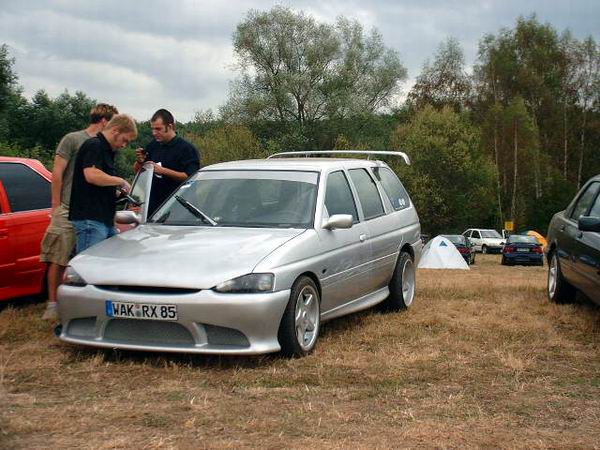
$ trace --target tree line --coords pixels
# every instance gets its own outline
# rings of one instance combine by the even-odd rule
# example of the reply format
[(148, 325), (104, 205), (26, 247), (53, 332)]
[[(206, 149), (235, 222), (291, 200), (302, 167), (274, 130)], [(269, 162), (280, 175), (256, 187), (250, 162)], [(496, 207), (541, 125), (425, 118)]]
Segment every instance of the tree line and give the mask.
[[(591, 36), (579, 41), (568, 31), (558, 32), (552, 25), (539, 22), (535, 15), (519, 18), (513, 28), (505, 28), (481, 38), (476, 63), (468, 69), (460, 43), (452, 37), (441, 43), (435, 55), (426, 62), (409, 92), (401, 102), (400, 88), (408, 76), (397, 52), (386, 46), (377, 30), (365, 31), (359, 22), (340, 17), (334, 24), (321, 23), (309, 15), (281, 6), (267, 11), (250, 10), (234, 31), (233, 46), (237, 57), (239, 76), (232, 81), (228, 100), (216, 111), (199, 111), (190, 122), (179, 124), (179, 131), (201, 148), (203, 165), (226, 160), (261, 157), (277, 151), (336, 149), (395, 149), (407, 152), (413, 162), (409, 167), (392, 158), (386, 159), (407, 187), (420, 214), (423, 230), (428, 233), (459, 232), (468, 227), (502, 227), (505, 221), (512, 220), (519, 229), (535, 229), (545, 232), (552, 213), (564, 208), (579, 187), (590, 177), (600, 172), (600, 48)], [(79, 91), (73, 95), (66, 91), (54, 99), (40, 89), (30, 100), (23, 96), (7, 45), (0, 46), (0, 153), (35, 157), (51, 167), (55, 146), (64, 133), (84, 127), (94, 100)], [(139, 123), (139, 139), (119, 155), (118, 168), (122, 175), (132, 176), (133, 148), (151, 140), (149, 122)]]

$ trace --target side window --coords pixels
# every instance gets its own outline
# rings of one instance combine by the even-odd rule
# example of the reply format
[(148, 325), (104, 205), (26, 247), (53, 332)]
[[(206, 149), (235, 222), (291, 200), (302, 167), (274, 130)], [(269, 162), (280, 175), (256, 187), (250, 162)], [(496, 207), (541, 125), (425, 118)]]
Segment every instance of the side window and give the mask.
[(481, 237), (480, 232), (477, 230), (473, 230), (472, 233), (472, 237), (478, 239), (482, 238)]
[(362, 206), (364, 215), (367, 220), (384, 214), (383, 205), (377, 188), (375, 183), (366, 170), (362, 169), (353, 169), (349, 171), (352, 180), (356, 188), (360, 202)]
[(358, 221), (358, 216), (356, 207), (348, 181), (342, 171), (330, 173), (327, 180), (325, 205), (330, 216), (337, 214), (351, 214), (355, 223)]
[(596, 198), (596, 200), (590, 211), (589, 215), (592, 216), (600, 217), (600, 196), (599, 194)]
[(7, 194), (12, 212), (18, 212), (43, 209), (51, 207), (51, 193), (50, 182), (30, 168), (23, 164), (17, 163), (0, 163), (0, 179), (3, 184)]
[(410, 204), (410, 199), (403, 185), (392, 171), (387, 168), (378, 168), (380, 167), (374, 169), (374, 173), (376, 177), (381, 183), (385, 192), (389, 199), (394, 209), (397, 210), (408, 208)]
[(470, 238), (471, 236), (471, 230), (468, 230), (463, 233), (463, 234), (465, 237)]
[(576, 221), (580, 218), (579, 217), (586, 214), (590, 206), (594, 200), (598, 192), (600, 185), (598, 182), (593, 182), (595, 183), (590, 184), (586, 190), (582, 194), (575, 205), (571, 214), (570, 218)]

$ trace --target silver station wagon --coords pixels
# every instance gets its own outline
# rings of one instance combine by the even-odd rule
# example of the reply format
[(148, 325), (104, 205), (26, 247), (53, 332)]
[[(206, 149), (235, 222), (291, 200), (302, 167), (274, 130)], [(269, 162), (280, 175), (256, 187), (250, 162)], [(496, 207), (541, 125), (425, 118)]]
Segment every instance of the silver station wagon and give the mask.
[[(71, 260), (59, 293), (60, 339), (66, 342), (106, 348), (213, 354), (257, 354), (280, 351), (289, 356), (303, 355), (314, 349), (322, 322), (380, 304), (390, 311), (410, 308), (415, 295), (415, 268), (421, 253), (420, 225), (417, 212), (400, 180), (386, 164), (376, 160), (317, 157), (312, 154), (337, 152), (280, 153), (267, 159), (227, 162), (204, 167), (189, 179), (147, 220), (144, 203), (138, 210), (117, 212), (117, 222), (140, 225), (92, 247)], [(137, 177), (132, 196), (144, 201), (151, 189), (152, 167), (147, 165)], [(363, 154), (394, 154), (408, 160), (402, 152), (359, 152)]]

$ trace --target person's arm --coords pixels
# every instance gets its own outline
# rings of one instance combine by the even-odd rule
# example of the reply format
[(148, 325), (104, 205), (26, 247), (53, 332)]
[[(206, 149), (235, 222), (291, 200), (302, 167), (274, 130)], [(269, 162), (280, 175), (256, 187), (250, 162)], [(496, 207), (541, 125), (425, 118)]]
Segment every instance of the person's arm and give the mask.
[(90, 167), (87, 167), (83, 169), (84, 176), (87, 182), (94, 185), (102, 187), (106, 186), (125, 187), (127, 186), (127, 182), (123, 178), (109, 175), (94, 166)]
[(51, 204), (52, 212), (56, 208), (61, 204), (61, 196), (63, 184), (63, 175), (67, 165), (68, 161), (64, 158), (58, 154), (56, 154), (54, 160), (54, 164), (52, 172), (51, 195)]
[(134, 172), (136, 173), (141, 170), (142, 167), (147, 158), (147, 151), (144, 149), (140, 147), (135, 150), (136, 152), (136, 160), (133, 166)]
[(178, 171), (155, 164), (154, 169), (155, 173), (169, 177), (181, 183), (188, 179), (188, 177), (194, 174), (200, 168), (198, 152), (193, 145), (190, 145), (182, 150), (182, 155), (179, 161), (178, 166), (184, 170)]
[(158, 164), (154, 164), (154, 173), (160, 175), (166, 176), (177, 181), (181, 183), (188, 178), (188, 174), (185, 172), (176, 171), (172, 169), (169, 169)]

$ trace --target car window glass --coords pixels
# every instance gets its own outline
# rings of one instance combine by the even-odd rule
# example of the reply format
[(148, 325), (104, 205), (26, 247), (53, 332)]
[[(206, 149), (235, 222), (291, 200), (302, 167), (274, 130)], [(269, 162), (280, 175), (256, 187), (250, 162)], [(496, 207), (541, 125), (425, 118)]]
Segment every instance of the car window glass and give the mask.
[(240, 227), (271, 227), (288, 228), (292, 227), (307, 228), (312, 226), (316, 199), (318, 174), (314, 172), (272, 171), (249, 170), (247, 171), (212, 171), (200, 172), (192, 179), (180, 186), (175, 195), (168, 200), (152, 217), (151, 221), (171, 225), (206, 225), (207, 221), (202, 214), (206, 215), (219, 226)]
[(325, 204), (329, 215), (331, 216), (335, 214), (348, 214), (352, 215), (354, 224), (358, 221), (358, 216), (356, 207), (352, 193), (347, 179), (345, 175), (342, 171), (337, 171), (330, 174), (327, 179), (326, 189)]
[(600, 183), (595, 182), (595, 183), (590, 184), (583, 194), (581, 195), (572, 211), (571, 218), (574, 220), (578, 220), (580, 216), (585, 215), (597, 194), (600, 186)]
[(491, 238), (500, 239), (503, 237), (495, 230), (482, 230), (481, 232), (481, 236), (484, 238)]
[(395, 210), (400, 210), (409, 207), (410, 203), (409, 197), (404, 187), (400, 181), (390, 169), (383, 167), (376, 167), (373, 171), (376, 177), (381, 183), (387, 196)]
[(375, 183), (368, 173), (365, 169), (353, 169), (349, 171), (352, 180), (356, 188), (363, 211), (366, 220), (382, 215), (384, 212), (383, 205), (377, 188)]
[(479, 231), (475, 230), (473, 231), (472, 232), (472, 237), (478, 239), (480, 239), (480, 235)]
[(590, 209), (589, 215), (592, 216), (600, 217), (600, 195), (598, 195), (593, 205), (591, 211)]
[(26, 165), (18, 163), (0, 163), (0, 179), (3, 184), (7, 194), (12, 212), (17, 212), (43, 209), (51, 207), (51, 193), (50, 182)]

